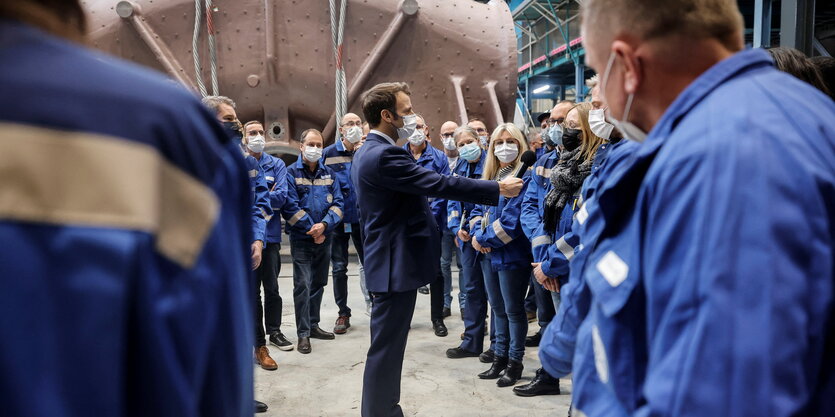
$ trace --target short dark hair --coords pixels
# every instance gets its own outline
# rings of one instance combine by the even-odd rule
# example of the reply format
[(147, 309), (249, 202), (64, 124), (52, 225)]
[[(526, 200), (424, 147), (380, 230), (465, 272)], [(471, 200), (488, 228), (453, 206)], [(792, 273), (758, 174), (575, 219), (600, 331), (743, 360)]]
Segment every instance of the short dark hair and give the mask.
[(388, 110), (394, 113), (396, 112), (396, 99), (397, 93), (401, 92), (410, 96), (411, 94), (408, 84), (401, 82), (391, 82), (378, 84), (363, 93), (361, 101), (362, 105), (363, 116), (372, 128), (378, 126), (381, 121), (381, 110)]
[(14, 1), (0, 1), (0, 17), (23, 22), (33, 25), (54, 35), (77, 41), (84, 41), (87, 30), (87, 22), (85, 14), (79, 0), (18, 0)]
[(310, 128), (312, 129), (307, 129), (302, 132), (300, 137), (300, 141), (303, 145), (305, 140), (305, 138), (309, 135), (307, 134), (313, 133), (321, 137), (324, 142), (324, 137), (321, 131), (317, 130), (318, 129)]

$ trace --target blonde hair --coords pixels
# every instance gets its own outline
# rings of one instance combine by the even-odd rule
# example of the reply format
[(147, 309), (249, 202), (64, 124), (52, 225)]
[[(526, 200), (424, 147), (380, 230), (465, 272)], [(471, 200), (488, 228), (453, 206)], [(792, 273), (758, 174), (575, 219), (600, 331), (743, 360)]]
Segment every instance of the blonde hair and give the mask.
[(593, 105), (587, 102), (583, 102), (577, 104), (569, 110), (568, 114), (577, 109), (580, 121), (580, 129), (582, 132), (580, 151), (579, 155), (582, 157), (583, 161), (588, 161), (594, 158), (598, 149), (605, 141), (604, 139), (597, 136), (593, 133), (588, 122), (589, 118), (589, 111), (593, 109)]
[(515, 159), (510, 165), (514, 166), (517, 165), (523, 153), (528, 150), (527, 140), (521, 130), (514, 123), (504, 123), (496, 127), (492, 134), (486, 157), (487, 158), (484, 165), (482, 179), (491, 180), (494, 178), (499, 169), (500, 162), (494, 153), (495, 141), (505, 132), (509, 133), (513, 138), (517, 140), (519, 151)]

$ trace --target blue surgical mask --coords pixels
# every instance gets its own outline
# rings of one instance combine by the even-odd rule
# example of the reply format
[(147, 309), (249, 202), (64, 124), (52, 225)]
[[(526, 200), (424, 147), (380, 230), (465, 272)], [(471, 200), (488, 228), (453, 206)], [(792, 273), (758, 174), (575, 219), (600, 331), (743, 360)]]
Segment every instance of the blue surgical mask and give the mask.
[(549, 141), (550, 146), (555, 147), (562, 145), (562, 141), (563, 131), (560, 125), (555, 123), (549, 130), (548, 139), (549, 137), (548, 143)]
[(464, 159), (469, 162), (474, 162), (480, 157), (481, 153), (481, 149), (476, 142), (472, 142), (459, 148), (458, 149), (459, 155)]

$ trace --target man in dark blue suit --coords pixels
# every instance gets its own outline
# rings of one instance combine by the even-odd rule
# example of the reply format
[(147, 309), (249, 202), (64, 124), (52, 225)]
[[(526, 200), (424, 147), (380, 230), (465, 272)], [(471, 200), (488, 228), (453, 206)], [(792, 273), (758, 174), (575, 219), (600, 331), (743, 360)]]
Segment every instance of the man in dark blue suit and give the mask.
[(397, 139), (409, 137), (415, 128), (416, 117), (411, 105), (409, 86), (404, 83), (383, 83), (365, 92), (362, 99), (363, 113), (371, 128), (364, 146), (355, 154), (351, 175), (357, 193), (360, 221), (364, 231), (365, 269), (368, 291), (372, 294), (371, 341), (365, 368), (362, 404), (363, 417), (403, 416), (399, 404), (401, 371), (409, 327), (414, 311), (417, 289), (427, 284), (438, 275), (438, 262), (426, 262), (440, 257), (440, 238), (437, 225), (427, 200), (427, 196), (496, 206), (500, 195), (511, 197), (518, 195), (522, 187), (522, 179), (509, 178), (501, 182), (476, 180), (459, 177), (448, 177), (418, 166), (408, 151), (394, 144)]

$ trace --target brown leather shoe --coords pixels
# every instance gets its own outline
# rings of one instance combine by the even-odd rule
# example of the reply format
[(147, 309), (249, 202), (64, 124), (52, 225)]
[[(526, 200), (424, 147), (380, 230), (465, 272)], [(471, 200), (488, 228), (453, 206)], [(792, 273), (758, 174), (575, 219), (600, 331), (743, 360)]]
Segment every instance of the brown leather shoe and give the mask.
[(333, 332), (336, 334), (346, 334), (347, 330), (351, 326), (350, 321), (350, 316), (339, 316), (336, 321), (335, 326)]
[(257, 349), (256, 354), (256, 362), (260, 365), (262, 369), (269, 370), (276, 370), (278, 367), (277, 363), (270, 357), (269, 350), (266, 346), (262, 346)]

